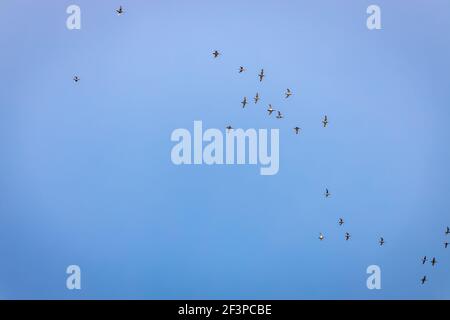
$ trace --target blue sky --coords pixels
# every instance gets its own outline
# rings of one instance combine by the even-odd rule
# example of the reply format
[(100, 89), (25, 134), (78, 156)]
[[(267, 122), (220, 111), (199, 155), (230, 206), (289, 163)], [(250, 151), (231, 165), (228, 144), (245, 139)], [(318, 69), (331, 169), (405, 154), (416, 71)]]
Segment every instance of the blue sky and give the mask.
[[(2, 0), (0, 14), (0, 299), (45, 299), (189, 299), (242, 298), (267, 299), (446, 299), (450, 298), (450, 249), (443, 248), (445, 227), (450, 224), (449, 136), (450, 4), (447, 0), (409, 1), (321, 1), (61, 1)], [(260, 176), (257, 166), (174, 166), (170, 159), (172, 131), (177, 128), (192, 129), (194, 120), (202, 120), (204, 128), (280, 128), (280, 172), (273, 176)], [(66, 290), (66, 268), (73, 263), (82, 269), (82, 290)], [(82, 30), (66, 29), (66, 9), (71, 3), (81, 6)], [(382, 267), (382, 290), (368, 290), (366, 268), (373, 263)], [(366, 9), (371, 3), (381, 6), (382, 30), (368, 31)], [(243, 96), (251, 97), (258, 90), (262, 101), (243, 110), (240, 105)], [(269, 118), (265, 111), (268, 102), (284, 111), (285, 119)], [(420, 264), (423, 255), (437, 256), (438, 266)], [(264, 67), (267, 79), (258, 83), (257, 74)], [(331, 122), (325, 130), (320, 124), (325, 113)], [(282, 93), (289, 87), (295, 94), (286, 101)], [(210, 53), (217, 48), (223, 55), (214, 61)], [(121, 4), (126, 12), (120, 17), (113, 11)], [(418, 280), (426, 274), (430, 281), (423, 287)], [(322, 195), (326, 186), (333, 193), (328, 200)], [(387, 244), (381, 248), (376, 241), (383, 235)], [(248, 71), (240, 76), (236, 70), (243, 64)], [(71, 80), (75, 73), (82, 79), (77, 85)], [(304, 129), (300, 135), (293, 134), (293, 126)], [(353, 235), (350, 241), (343, 240), (346, 230)], [(337, 223), (339, 216), (347, 221), (342, 228)], [(323, 232), (327, 238), (320, 243), (318, 233)]]

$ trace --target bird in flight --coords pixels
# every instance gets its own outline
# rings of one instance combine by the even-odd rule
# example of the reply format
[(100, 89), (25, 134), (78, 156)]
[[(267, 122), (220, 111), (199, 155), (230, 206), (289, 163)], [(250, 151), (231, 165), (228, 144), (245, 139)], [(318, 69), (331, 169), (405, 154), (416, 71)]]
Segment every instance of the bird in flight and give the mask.
[(331, 194), (327, 188), (326, 189), (326, 190), (324, 194), (327, 199)]
[(301, 129), (301, 127), (300, 129), (297, 125), (297, 127), (293, 128), (294, 129), (296, 134), (298, 134)]
[(291, 90), (288, 88), (286, 89), (285, 98), (289, 98), (292, 94)]
[(324, 117), (324, 120), (322, 121), (323, 125), (323, 127), (326, 127), (328, 123), (327, 116), (326, 114)]
[(241, 73), (247, 70), (242, 66), (240, 66), (239, 71), (239, 73)]
[(347, 242), (350, 238), (350, 235), (347, 231), (345, 235), (345, 239)]
[(119, 6), (118, 10), (117, 8), (116, 11), (118, 15), (122, 15), (124, 12), (123, 8), (121, 7), (123, 6)]
[(219, 51), (215, 50), (216, 51), (212, 51), (214, 52), (212, 53), (214, 57), (215, 58), (216, 58), (220, 55)]
[(269, 117), (272, 113), (272, 112), (276, 111), (273, 109), (271, 104), (269, 104), (269, 108), (267, 110), (269, 113)]
[(245, 96), (242, 102), (241, 101), (242, 105), (242, 108), (246, 108), (245, 107), (247, 103), (247, 99)]
[(449, 229), (448, 225), (445, 233), (446, 235), (450, 234), (450, 227)]
[(228, 132), (233, 129), (232, 126), (229, 125), (226, 127), (227, 131)]
[(264, 74), (264, 69), (261, 69), (261, 71), (259, 75), (260, 83), (262, 81), (265, 75)]
[(425, 275), (421, 280), (422, 285), (425, 284), (426, 280), (427, 282), (427, 278)]
[(257, 92), (254, 98), (254, 102), (255, 104), (259, 101), (260, 97), (259, 99), (259, 95)]
[(427, 258), (425, 255), (422, 259), (422, 264), (425, 264), (427, 262)]
[(380, 237), (380, 241), (379, 242), (380, 246), (383, 246), (385, 242), (383, 237)]
[(343, 218), (340, 218), (338, 224), (339, 222), (340, 227), (341, 226), (345, 223), (344, 222)]
[(444, 245), (445, 248), (447, 248), (449, 244), (448, 242), (445, 242)]
[(431, 261), (432, 266), (434, 266), (437, 262), (436, 258), (434, 256), (433, 259)]
[(278, 119), (282, 119), (284, 117), (282, 113), (279, 111), (277, 111), (277, 115), (276, 118)]
[(77, 82), (81, 79), (77, 76), (74, 76), (73, 79), (74, 82)]
[(324, 235), (321, 233), (320, 232), (319, 239), (320, 240), (322, 241), (324, 239)]

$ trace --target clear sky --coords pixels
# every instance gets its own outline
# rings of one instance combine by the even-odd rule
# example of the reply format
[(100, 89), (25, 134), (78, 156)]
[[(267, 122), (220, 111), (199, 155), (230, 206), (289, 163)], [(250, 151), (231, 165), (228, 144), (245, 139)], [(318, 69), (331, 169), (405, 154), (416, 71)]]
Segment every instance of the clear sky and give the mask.
[[(130, 1), (48, 1), (1, 0), (0, 13), (0, 298), (78, 299), (83, 298), (171, 299), (176, 298), (335, 299), (450, 298), (450, 248), (444, 250), (445, 229), (450, 223), (450, 127), (450, 4), (449, 0), (294, 1), (240, 0), (220, 1)], [(250, 165), (176, 166), (170, 160), (172, 130), (179, 128), (193, 129), (193, 120), (202, 120), (204, 128), (280, 128), (280, 170), (276, 176), (260, 176), (258, 167)], [(66, 268), (73, 263), (82, 267), (82, 290), (66, 289)], [(366, 9), (371, 3), (381, 6), (382, 29), (370, 31), (366, 26)], [(66, 9), (71, 3), (81, 6), (81, 30), (66, 29)], [(382, 273), (381, 290), (366, 289), (366, 267), (379, 264)], [(285, 118), (279, 121), (265, 112), (268, 102), (283, 110)], [(257, 90), (262, 101), (241, 109), (242, 96), (252, 97)], [(420, 264), (423, 255), (437, 258), (438, 265)], [(261, 84), (256, 76), (262, 67), (267, 75)], [(282, 93), (289, 86), (295, 94), (287, 100)], [(322, 128), (322, 115), (328, 114), (329, 126)], [(126, 13), (119, 17), (114, 10), (121, 4)], [(223, 53), (217, 60), (211, 57), (215, 48)], [(297, 136), (291, 129), (297, 125), (304, 130)], [(419, 279), (426, 274), (430, 281), (422, 286)], [(326, 187), (333, 195), (327, 199), (322, 195)], [(383, 248), (378, 245), (380, 235), (387, 241)], [(82, 79), (77, 84), (71, 80), (75, 73)], [(237, 71), (241, 64), (248, 70), (241, 75)], [(343, 239), (347, 230), (353, 237), (347, 242)], [(339, 217), (346, 219), (343, 227), (337, 224)], [(323, 232), (326, 240), (318, 241), (319, 232)]]

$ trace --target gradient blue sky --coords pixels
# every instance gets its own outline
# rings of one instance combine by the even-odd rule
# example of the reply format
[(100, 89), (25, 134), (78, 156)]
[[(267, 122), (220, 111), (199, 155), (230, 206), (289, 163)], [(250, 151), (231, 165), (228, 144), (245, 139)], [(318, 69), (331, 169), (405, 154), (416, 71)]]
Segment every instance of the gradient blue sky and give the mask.
[[(78, 298), (170, 298), (338, 299), (450, 298), (450, 249), (443, 248), (445, 226), (450, 225), (449, 129), (450, 107), (450, 4), (449, 0), (305, 1), (91, 1), (45, 1), (1, 0), (0, 9), (0, 298)], [(192, 128), (194, 120), (202, 120), (205, 128), (280, 128), (280, 172), (274, 176), (260, 176), (257, 166), (174, 166), (170, 159), (170, 133), (177, 128)], [(65, 286), (67, 265), (76, 264), (82, 268), (82, 291), (68, 291)], [(382, 31), (369, 31), (366, 27), (366, 7), (377, 3), (382, 9)], [(82, 30), (66, 30), (66, 7), (72, 3), (82, 7)], [(366, 289), (366, 268), (373, 263), (382, 268), (382, 290)], [(265, 111), (268, 102), (285, 111), (285, 120), (270, 119)], [(261, 96), (260, 104), (241, 109), (242, 96), (251, 97), (258, 90)], [(419, 263), (423, 255), (438, 257), (437, 267)], [(266, 70), (267, 78), (260, 84), (256, 75), (261, 67)], [(113, 10), (121, 4), (127, 12), (119, 18)], [(296, 94), (285, 101), (283, 93), (288, 86)], [(323, 114), (329, 116), (329, 128), (320, 127)], [(211, 59), (214, 48), (224, 53), (218, 60)], [(329, 187), (333, 197), (324, 200), (324, 187)], [(418, 280), (426, 274), (430, 281), (422, 287)], [(379, 235), (387, 239), (384, 248), (377, 244)], [(303, 127), (301, 135), (293, 135), (293, 126)], [(243, 75), (236, 73), (240, 64), (249, 70)], [(343, 228), (336, 223), (341, 215), (347, 221)], [(72, 82), (74, 73), (82, 77), (78, 85)], [(351, 242), (343, 240), (346, 230), (352, 234)], [(323, 243), (318, 240), (319, 232), (326, 234)]]

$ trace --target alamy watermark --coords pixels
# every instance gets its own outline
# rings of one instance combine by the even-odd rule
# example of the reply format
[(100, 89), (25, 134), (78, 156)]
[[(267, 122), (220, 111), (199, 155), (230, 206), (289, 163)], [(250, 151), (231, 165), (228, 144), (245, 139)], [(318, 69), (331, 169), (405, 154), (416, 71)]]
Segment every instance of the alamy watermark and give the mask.
[(270, 129), (270, 139), (268, 129), (249, 129), (245, 130), (228, 127), (224, 132), (218, 129), (211, 128), (203, 131), (202, 121), (194, 121), (193, 138), (189, 130), (182, 128), (175, 129), (171, 135), (171, 141), (178, 142), (172, 149), (171, 154), (171, 159), (173, 163), (177, 165), (186, 164), (194, 164), (198, 165), (203, 164), (211, 165), (216, 164), (243, 164), (260, 165), (260, 175), (274, 175), (278, 173), (279, 167), (279, 129)]

